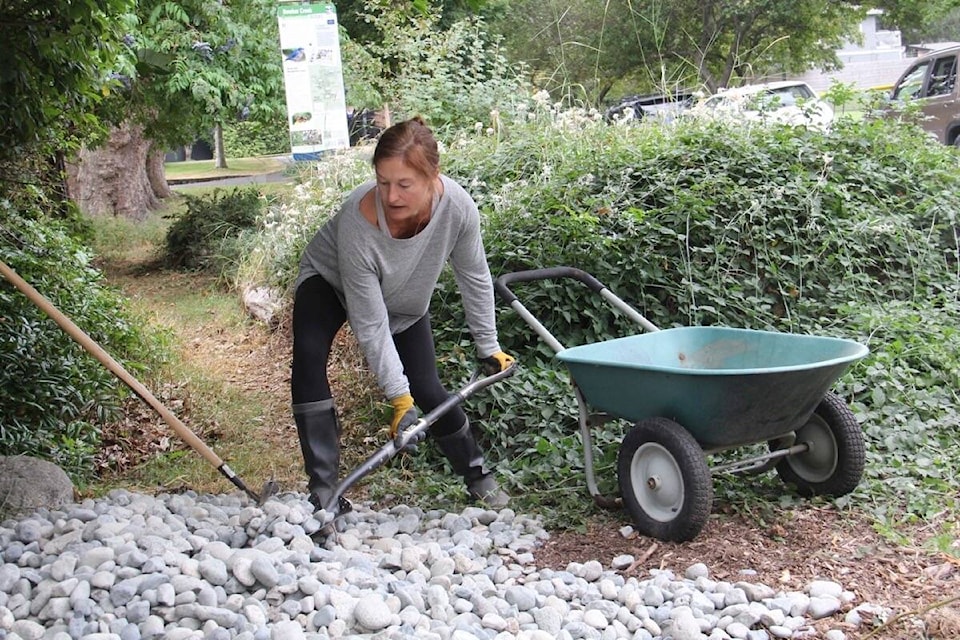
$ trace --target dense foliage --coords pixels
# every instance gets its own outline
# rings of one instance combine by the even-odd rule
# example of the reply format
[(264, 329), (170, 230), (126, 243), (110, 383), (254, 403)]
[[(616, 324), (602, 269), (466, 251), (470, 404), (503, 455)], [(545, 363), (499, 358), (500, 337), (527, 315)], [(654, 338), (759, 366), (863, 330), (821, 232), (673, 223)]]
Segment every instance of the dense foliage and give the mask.
[(163, 257), (166, 265), (177, 269), (223, 271), (236, 256), (235, 244), (243, 232), (255, 228), (265, 201), (257, 189), (251, 188), (235, 188), (230, 190), (216, 189), (212, 194), (200, 196), (185, 195), (186, 210), (174, 218), (167, 232)]
[[(842, 121), (830, 132), (692, 122), (670, 128), (613, 129), (594, 125), (550, 130), (527, 136), (512, 128), (502, 139), (470, 139), (448, 152), (448, 168), (473, 188), (488, 215), (486, 235), (492, 269), (497, 272), (570, 263), (594, 274), (661, 327), (712, 324), (842, 336), (861, 340), (873, 350), (870, 358), (853, 369), (838, 385), (861, 419), (870, 444), (870, 493), (881, 509), (908, 503), (925, 515), (937, 508), (917, 498), (924, 491), (956, 497), (959, 488), (940, 473), (958, 454), (957, 426), (958, 268), (957, 218), (959, 210), (956, 152), (931, 142), (920, 130), (881, 120), (867, 123)], [(501, 318), (501, 337), (529, 368), (497, 401), (508, 420), (497, 420), (491, 433), (504, 457), (523, 451), (561, 451), (545, 433), (569, 439), (554, 412), (565, 407), (567, 428), (573, 423), (569, 389), (559, 384), (548, 394), (541, 381), (532, 395), (527, 389), (539, 376), (544, 349), (516, 316), (506, 311)], [(591, 300), (573, 285), (525, 290), (521, 299), (567, 346), (623, 335), (624, 325), (599, 312), (600, 299)], [(462, 323), (443, 309), (456, 309), (455, 297), (447, 297), (435, 316), (450, 318), (448, 347), (463, 341)]]
[(726, 0), (618, 0), (572, 3), (556, 0), (516, 0), (491, 23), (505, 38), (511, 59), (524, 61), (533, 69), (535, 82), (556, 96), (565, 95), (597, 105), (614, 86), (627, 93), (661, 91), (673, 87), (689, 90), (702, 88), (710, 92), (722, 87), (785, 73), (798, 73), (810, 68), (831, 68), (837, 64), (836, 51), (846, 39), (857, 38), (857, 28), (871, 3), (830, 0), (765, 0), (761, 2), (730, 2)]
[[(347, 96), (352, 106), (379, 108), (384, 103), (389, 105), (395, 120), (420, 114), (436, 128), (473, 126), (475, 122), (485, 120), (492, 111), (512, 112), (514, 106), (525, 94), (527, 85), (522, 65), (508, 61), (500, 48), (500, 39), (489, 30), (483, 19), (467, 17), (440, 28), (441, 15), (435, 12), (409, 15), (399, 5), (381, 0), (366, 0), (363, 17), (381, 35), (377, 40), (361, 44), (353, 41), (344, 49)], [(353, 65), (363, 70), (361, 75), (348, 70)], [(379, 100), (372, 104), (363, 100)]]
[[(57, 462), (77, 483), (89, 479), (93, 468), (92, 460), (98, 446), (100, 426), (115, 416), (127, 392), (106, 368), (80, 347), (26, 296), (4, 279), (0, 279), (0, 389), (0, 448), (6, 455), (27, 454)], [(155, 351), (125, 307), (122, 296), (106, 286), (100, 273), (91, 266), (91, 253), (69, 234), (63, 223), (52, 221), (33, 211), (27, 216), (7, 203), (0, 203), (0, 259), (133, 373), (139, 372)]]
[(140, 0), (134, 13), (127, 18), (123, 64), (117, 71), (125, 86), (122, 96), (126, 116), (145, 125), (148, 138), (171, 147), (188, 142), (199, 132), (211, 130), (214, 126), (249, 120), (266, 123), (284, 112), (275, 5), (261, 0), (240, 0), (226, 4), (187, 0)]
[(132, 7), (130, 0), (80, 0), (67, 3), (31, 2), (3, 3), (0, 7), (0, 103), (0, 164), (32, 149), (38, 142), (47, 151), (64, 148), (71, 139), (76, 143), (78, 134), (89, 134), (96, 129), (97, 121), (93, 114), (94, 109), (118, 82), (109, 78), (108, 73), (118, 52), (120, 16)]
[[(960, 488), (945, 472), (960, 452), (956, 390), (960, 348), (957, 219), (960, 189), (956, 152), (931, 142), (918, 128), (884, 120), (842, 121), (829, 133), (793, 128), (692, 121), (663, 126), (654, 123), (624, 127), (607, 125), (594, 114), (557, 111), (545, 101), (534, 101), (524, 122), (508, 122), (496, 133), (467, 134), (448, 141), (444, 167), (473, 193), (484, 215), (486, 247), (493, 273), (567, 264), (589, 271), (661, 327), (711, 324), (848, 337), (869, 345), (872, 355), (852, 368), (835, 386), (862, 421), (869, 443), (868, 478), (854, 496), (877, 508), (880, 519), (903, 512), (924, 517), (933, 506), (917, 497), (932, 491), (952, 505)], [(576, 428), (576, 406), (567, 377), (541, 339), (506, 307), (499, 316), (501, 342), (524, 364), (517, 376), (471, 402), (472, 413), (502, 473), (518, 493), (535, 492), (540, 505), (583, 499), (583, 454)], [(639, 332), (639, 328), (610, 313), (602, 301), (572, 282), (518, 289), (522, 303), (567, 346)], [(431, 310), (448, 379), (455, 386), (471, 366), (473, 351), (452, 277), (441, 282)], [(300, 234), (273, 223), (263, 241), (275, 250), (282, 235), (291, 256), (277, 257), (270, 270), (285, 262), (289, 279), (303, 241), (369, 168), (357, 165), (356, 179), (314, 183), (310, 189), (323, 206), (296, 220)], [(613, 490), (616, 446), (626, 425), (612, 422), (597, 433), (598, 473), (607, 490)]]
[(290, 138), (284, 114), (277, 113), (267, 123), (256, 121), (248, 121), (238, 122), (223, 128), (223, 135), (224, 147), (230, 151), (231, 157), (244, 158), (290, 153)]

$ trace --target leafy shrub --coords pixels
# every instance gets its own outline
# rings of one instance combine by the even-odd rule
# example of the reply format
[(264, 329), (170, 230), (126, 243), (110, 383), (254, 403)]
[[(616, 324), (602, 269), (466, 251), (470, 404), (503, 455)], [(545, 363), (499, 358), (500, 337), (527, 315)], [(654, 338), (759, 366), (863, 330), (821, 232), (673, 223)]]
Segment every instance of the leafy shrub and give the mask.
[[(540, 94), (513, 120), (504, 119), (500, 129), (465, 131), (445, 141), (444, 170), (474, 194), (483, 215), (486, 249), (493, 274), (568, 264), (589, 271), (658, 326), (721, 325), (849, 337), (868, 344), (872, 355), (852, 368), (834, 387), (850, 402), (868, 437), (869, 465), (866, 481), (838, 504), (858, 500), (875, 507), (878, 520), (920, 517), (955, 504), (960, 482), (944, 471), (960, 454), (960, 439), (956, 436), (959, 306), (957, 213), (960, 209), (960, 177), (955, 150), (934, 143), (915, 126), (884, 120), (840, 120), (829, 133), (794, 128), (692, 121), (609, 126), (595, 112), (561, 111)], [(583, 453), (577, 429), (577, 408), (570, 381), (547, 347), (515, 313), (504, 308), (497, 319), (502, 346), (519, 356), (523, 369), (512, 379), (468, 402), (472, 422), (481, 428), (490, 459), (517, 494), (536, 496), (536, 503), (563, 506), (567, 513), (583, 513)], [(567, 347), (640, 331), (575, 282), (524, 285), (516, 291), (524, 305)], [(450, 386), (456, 388), (472, 365), (473, 351), (455, 283), (449, 274), (439, 283), (431, 308), (441, 366)], [(626, 424), (616, 421), (594, 430), (597, 477), (612, 491), (616, 450)], [(330, 203), (327, 216), (354, 182), (325, 182), (321, 176), (301, 188)], [(287, 264), (289, 282), (301, 248), (322, 219), (315, 219), (298, 242), (286, 244), (289, 255), (270, 264)], [(437, 464), (426, 457), (411, 464)]]
[[(661, 327), (712, 324), (849, 337), (869, 344), (873, 355), (853, 368), (837, 385), (864, 424), (872, 465), (861, 491), (883, 512), (905, 507), (906, 513), (925, 515), (933, 507), (916, 493), (920, 489), (957, 497), (959, 485), (932, 470), (947, 468), (960, 451), (955, 425), (957, 353), (958, 291), (957, 213), (960, 209), (960, 188), (955, 151), (930, 141), (918, 128), (885, 121), (840, 121), (831, 133), (689, 121), (675, 127), (606, 127), (585, 116), (579, 127), (528, 127), (514, 122), (502, 138), (466, 136), (448, 150), (445, 168), (475, 193), (486, 216), (486, 248), (493, 273), (567, 264), (589, 271)], [(558, 382), (557, 391), (532, 393), (528, 378), (506, 383), (512, 396), (492, 414), (494, 456), (509, 460), (531, 440), (566, 442), (576, 425), (571, 390)], [(567, 346), (635, 333), (640, 329), (612, 315), (600, 299), (573, 282), (518, 289), (521, 302)], [(501, 340), (536, 377), (556, 367), (544, 345), (516, 315), (504, 309), (499, 319)], [(441, 296), (432, 309), (441, 354), (464, 341), (462, 314), (457, 296)], [(515, 407), (524, 407), (527, 419), (514, 420)], [(924, 331), (907, 332), (924, 318)], [(908, 460), (924, 460), (919, 470)]]
[(216, 189), (212, 194), (200, 196), (186, 196), (186, 211), (175, 217), (168, 230), (165, 241), (164, 261), (170, 267), (191, 270), (220, 270), (236, 258), (231, 248), (243, 231), (254, 228), (265, 202), (259, 192), (252, 188), (237, 188), (230, 190)]
[(300, 182), (290, 196), (264, 209), (255, 230), (243, 235), (244, 250), (237, 266), (234, 285), (237, 290), (265, 286), (281, 291), (287, 291), (296, 277), (301, 254), (306, 245), (326, 219), (338, 211), (344, 195), (373, 176), (369, 158), (353, 150), (326, 155), (322, 161), (313, 165), (298, 165)]
[[(0, 389), (0, 448), (6, 455), (25, 454), (47, 459), (61, 466), (78, 484), (90, 478), (101, 425), (114, 418), (128, 392), (105, 367), (89, 355), (32, 302), (5, 279), (0, 279)], [(90, 252), (65, 232), (64, 224), (35, 215), (31, 217), (0, 203), (0, 226), (4, 231), (0, 249), (0, 258), (131, 372), (140, 370), (143, 362), (155, 357), (148, 341), (123, 305), (123, 298), (107, 287), (98, 271), (90, 266)]]
[(279, 112), (269, 123), (253, 121), (237, 122), (223, 128), (224, 147), (230, 157), (243, 158), (290, 153), (290, 141), (288, 125), (284, 114)]
[[(354, 55), (366, 68), (387, 70), (379, 75), (379, 86), (363, 87), (362, 96), (378, 96), (388, 103), (395, 116), (393, 121), (420, 114), (436, 129), (471, 127), (477, 122), (490, 122), (492, 112), (511, 113), (527, 92), (528, 86), (523, 79), (522, 70), (507, 61), (499, 50), (500, 38), (488, 31), (482, 18), (474, 17), (462, 19), (445, 28), (440, 27), (440, 12), (410, 16), (400, 8), (382, 0), (367, 0), (364, 19), (383, 35), (378, 41), (366, 46), (374, 60)], [(353, 86), (363, 86), (354, 81)]]

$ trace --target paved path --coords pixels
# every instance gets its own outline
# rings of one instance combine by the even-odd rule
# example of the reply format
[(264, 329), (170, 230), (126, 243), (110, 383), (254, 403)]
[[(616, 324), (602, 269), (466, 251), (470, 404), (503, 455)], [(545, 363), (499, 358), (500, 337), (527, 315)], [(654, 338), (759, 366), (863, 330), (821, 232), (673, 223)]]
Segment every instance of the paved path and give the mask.
[(231, 186), (236, 185), (267, 183), (289, 182), (293, 180), (292, 176), (287, 175), (281, 171), (271, 173), (228, 177), (199, 181), (185, 181), (167, 180), (172, 190), (185, 187)]

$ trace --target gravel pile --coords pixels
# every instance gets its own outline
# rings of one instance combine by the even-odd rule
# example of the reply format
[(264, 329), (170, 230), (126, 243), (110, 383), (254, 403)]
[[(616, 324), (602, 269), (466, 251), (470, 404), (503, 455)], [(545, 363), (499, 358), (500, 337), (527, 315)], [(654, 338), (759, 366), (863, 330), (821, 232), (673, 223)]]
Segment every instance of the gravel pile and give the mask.
[[(156, 637), (171, 640), (292, 640), (330, 638), (417, 638), (421, 640), (450, 640), (671, 638), (675, 640), (805, 638), (815, 637), (810, 621), (848, 610), (844, 621), (855, 626), (865, 605), (851, 609), (854, 596), (832, 581), (815, 581), (803, 592), (782, 593), (761, 584), (712, 580), (705, 565), (690, 566), (682, 577), (667, 571), (652, 571), (645, 580), (620, 575), (635, 559), (625, 554), (606, 567), (599, 562), (572, 563), (562, 571), (535, 568), (533, 551), (548, 535), (536, 521), (507, 509), (499, 512), (470, 507), (459, 514), (402, 507), (381, 511), (360, 507), (344, 517), (344, 531), (320, 545), (310, 537), (324, 526), (302, 494), (280, 494), (259, 508), (241, 494), (212, 496), (188, 493), (155, 497), (115, 490), (105, 498), (36, 513), (0, 524), (0, 640), (137, 640)], [(830, 631), (829, 639), (843, 639), (842, 631)]]

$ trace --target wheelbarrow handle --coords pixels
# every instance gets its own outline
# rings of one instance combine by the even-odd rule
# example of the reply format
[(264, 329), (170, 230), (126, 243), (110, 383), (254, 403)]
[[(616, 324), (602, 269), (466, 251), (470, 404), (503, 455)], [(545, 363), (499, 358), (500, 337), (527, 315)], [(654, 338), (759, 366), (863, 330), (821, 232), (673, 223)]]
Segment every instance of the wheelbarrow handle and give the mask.
[(579, 281), (617, 310), (621, 312), (648, 332), (658, 331), (660, 329), (609, 289), (592, 275), (574, 267), (563, 266), (513, 272), (501, 275), (494, 282), (495, 291), (547, 344), (556, 353), (565, 350), (564, 346), (520, 301), (507, 285), (514, 283), (567, 278), (571, 278)]
[(508, 368), (490, 375), (481, 375), (481, 370), (477, 369), (466, 384), (431, 411), (419, 418), (417, 422), (402, 431), (373, 454), (366, 461), (351, 472), (339, 483), (325, 509), (330, 513), (337, 515), (341, 496), (358, 481), (390, 460), (409, 445), (418, 442), (426, 437), (428, 429), (450, 410), (481, 390), (514, 374), (518, 366), (515, 361)]
[(504, 274), (498, 277), (493, 284), (497, 293), (509, 306), (518, 298), (507, 286), (516, 282), (531, 282), (535, 281), (568, 278), (579, 280), (595, 293), (599, 293), (606, 288), (602, 283), (589, 273), (573, 267), (563, 266), (520, 271)]

